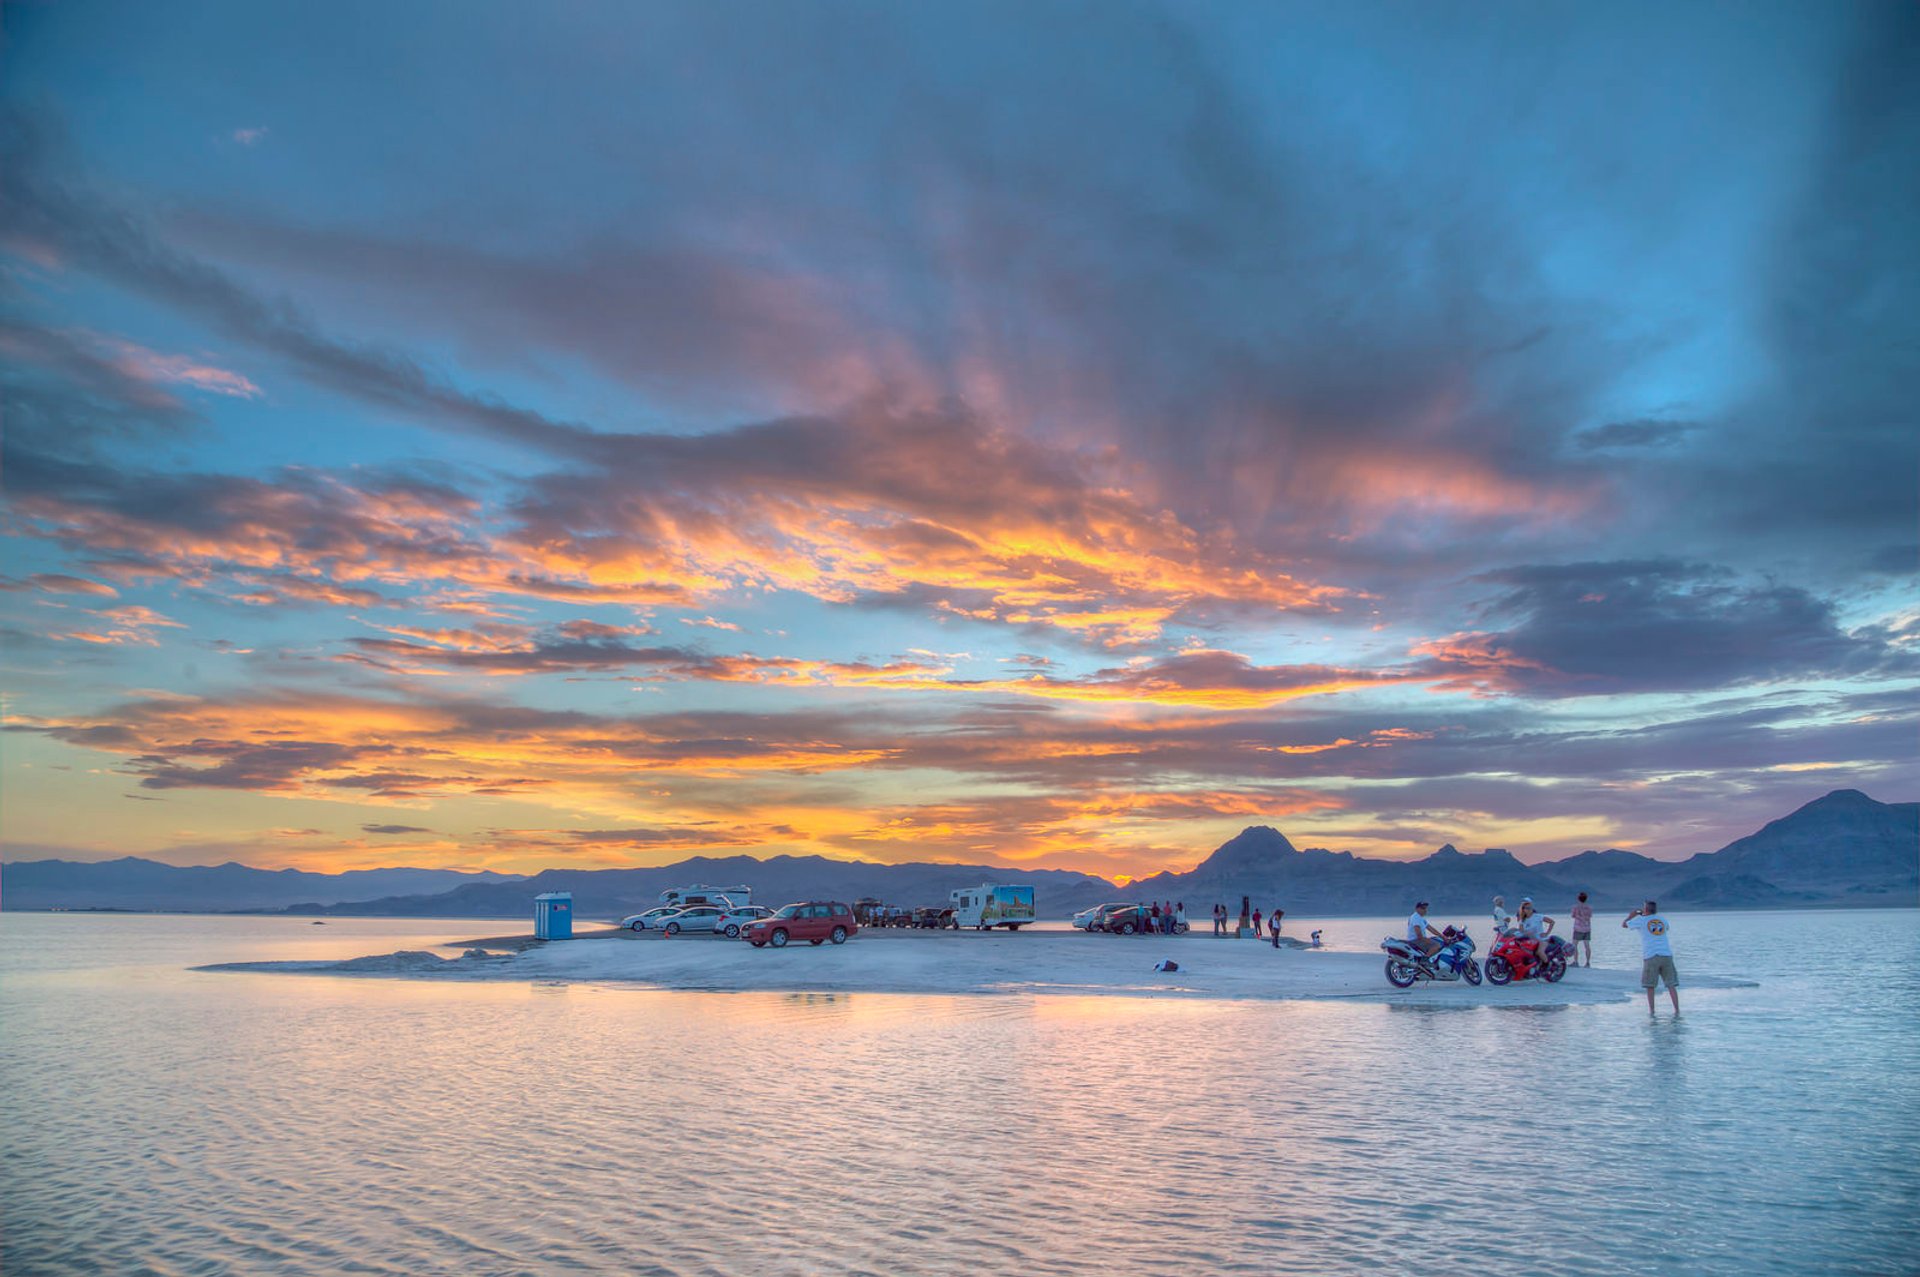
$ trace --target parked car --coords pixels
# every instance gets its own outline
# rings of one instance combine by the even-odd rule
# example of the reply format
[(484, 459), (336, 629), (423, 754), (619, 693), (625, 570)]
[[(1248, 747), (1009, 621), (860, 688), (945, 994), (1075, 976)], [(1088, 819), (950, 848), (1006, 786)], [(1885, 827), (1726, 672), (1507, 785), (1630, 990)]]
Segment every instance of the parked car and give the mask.
[(859, 926), (849, 906), (840, 902), (810, 901), (786, 905), (769, 917), (753, 922), (744, 933), (754, 947), (785, 947), (790, 941), (805, 940), (816, 946), (827, 940), (839, 945), (858, 932)]
[[(1154, 930), (1154, 909), (1151, 904), (1122, 904), (1117, 908), (1111, 908), (1100, 915), (1100, 929), (1111, 935), (1132, 935), (1137, 931), (1148, 933)], [(1177, 935), (1185, 935), (1189, 929), (1184, 926), (1175, 926), (1172, 931)]]
[(621, 928), (639, 931), (650, 929), (657, 929), (660, 921), (668, 915), (679, 911), (683, 907), (678, 905), (659, 906), (622, 918), (619, 924)]
[(684, 932), (714, 932), (730, 910), (711, 905), (699, 905), (683, 908), (667, 915), (658, 921), (659, 929), (670, 937)]
[[(1135, 904), (1110, 910), (1100, 917), (1100, 929), (1113, 934), (1131, 935), (1137, 933), (1149, 933), (1155, 931), (1155, 918), (1150, 906)], [(1175, 934), (1183, 934), (1188, 928), (1184, 926), (1176, 926)]]
[(1095, 925), (1106, 911), (1129, 907), (1128, 902), (1110, 902), (1101, 904), (1074, 914), (1072, 918), (1072, 926), (1087, 932), (1096, 929)]
[(724, 914), (713, 929), (729, 938), (737, 938), (754, 922), (772, 916), (774, 911), (766, 907), (749, 905)]

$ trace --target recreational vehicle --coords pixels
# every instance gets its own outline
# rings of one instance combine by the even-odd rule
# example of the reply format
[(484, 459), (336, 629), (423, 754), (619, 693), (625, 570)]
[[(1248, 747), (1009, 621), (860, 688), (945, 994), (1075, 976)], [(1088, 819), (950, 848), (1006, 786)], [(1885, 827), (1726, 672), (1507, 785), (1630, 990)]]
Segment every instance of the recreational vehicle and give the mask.
[(1031, 886), (985, 884), (978, 887), (956, 890), (950, 893), (955, 927), (986, 931), (1001, 925), (1016, 932), (1022, 925), (1036, 921), (1034, 890)]
[(662, 891), (659, 898), (663, 904), (684, 907), (699, 905), (707, 905), (743, 907), (751, 903), (751, 889), (745, 885), (722, 887), (697, 884)]

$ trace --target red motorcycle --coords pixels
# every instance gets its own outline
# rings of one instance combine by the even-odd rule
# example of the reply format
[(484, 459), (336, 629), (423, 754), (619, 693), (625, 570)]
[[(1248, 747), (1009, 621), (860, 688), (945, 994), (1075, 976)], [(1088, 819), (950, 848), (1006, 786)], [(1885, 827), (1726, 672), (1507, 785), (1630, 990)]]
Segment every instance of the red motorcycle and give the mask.
[(1516, 934), (1499, 936), (1484, 964), (1486, 980), (1495, 985), (1505, 985), (1512, 981), (1537, 977), (1549, 982), (1557, 982), (1567, 971), (1567, 960), (1558, 937), (1550, 937), (1540, 943), (1538, 950), (1524, 937)]

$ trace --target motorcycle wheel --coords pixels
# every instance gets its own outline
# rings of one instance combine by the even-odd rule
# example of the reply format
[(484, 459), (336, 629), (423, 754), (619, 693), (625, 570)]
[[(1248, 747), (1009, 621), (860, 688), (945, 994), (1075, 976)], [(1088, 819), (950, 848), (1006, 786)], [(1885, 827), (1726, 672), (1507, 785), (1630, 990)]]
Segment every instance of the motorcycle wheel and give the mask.
[(1482, 975), (1478, 963), (1470, 959), (1462, 966), (1462, 974), (1469, 985), (1478, 986), (1482, 980)]
[(1395, 958), (1388, 958), (1385, 965), (1385, 973), (1389, 983), (1398, 988), (1406, 989), (1412, 986), (1418, 977), (1418, 971), (1413, 965)]
[(1511, 968), (1505, 959), (1497, 956), (1490, 956), (1485, 963), (1485, 979), (1496, 986), (1508, 985), (1512, 978)]
[(1556, 956), (1546, 960), (1541, 974), (1548, 983), (1557, 982), (1566, 974), (1567, 964), (1563, 958)]

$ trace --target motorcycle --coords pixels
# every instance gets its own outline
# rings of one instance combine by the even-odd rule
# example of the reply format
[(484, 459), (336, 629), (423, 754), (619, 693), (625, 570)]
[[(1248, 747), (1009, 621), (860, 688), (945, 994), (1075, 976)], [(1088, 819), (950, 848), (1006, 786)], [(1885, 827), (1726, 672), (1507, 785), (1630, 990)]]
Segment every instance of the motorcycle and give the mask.
[(1556, 936), (1547, 937), (1537, 951), (1518, 932), (1500, 935), (1486, 962), (1486, 979), (1496, 985), (1505, 985), (1513, 981), (1538, 977), (1550, 983), (1559, 981), (1566, 973), (1571, 946)]
[(1424, 954), (1414, 945), (1402, 938), (1388, 937), (1379, 946), (1388, 954), (1385, 965), (1386, 979), (1397, 988), (1410, 988), (1420, 979), (1447, 981), (1463, 979), (1470, 985), (1480, 985), (1482, 976), (1480, 965), (1473, 957), (1475, 945), (1464, 928), (1456, 929), (1450, 926), (1442, 932), (1443, 945), (1431, 955)]

